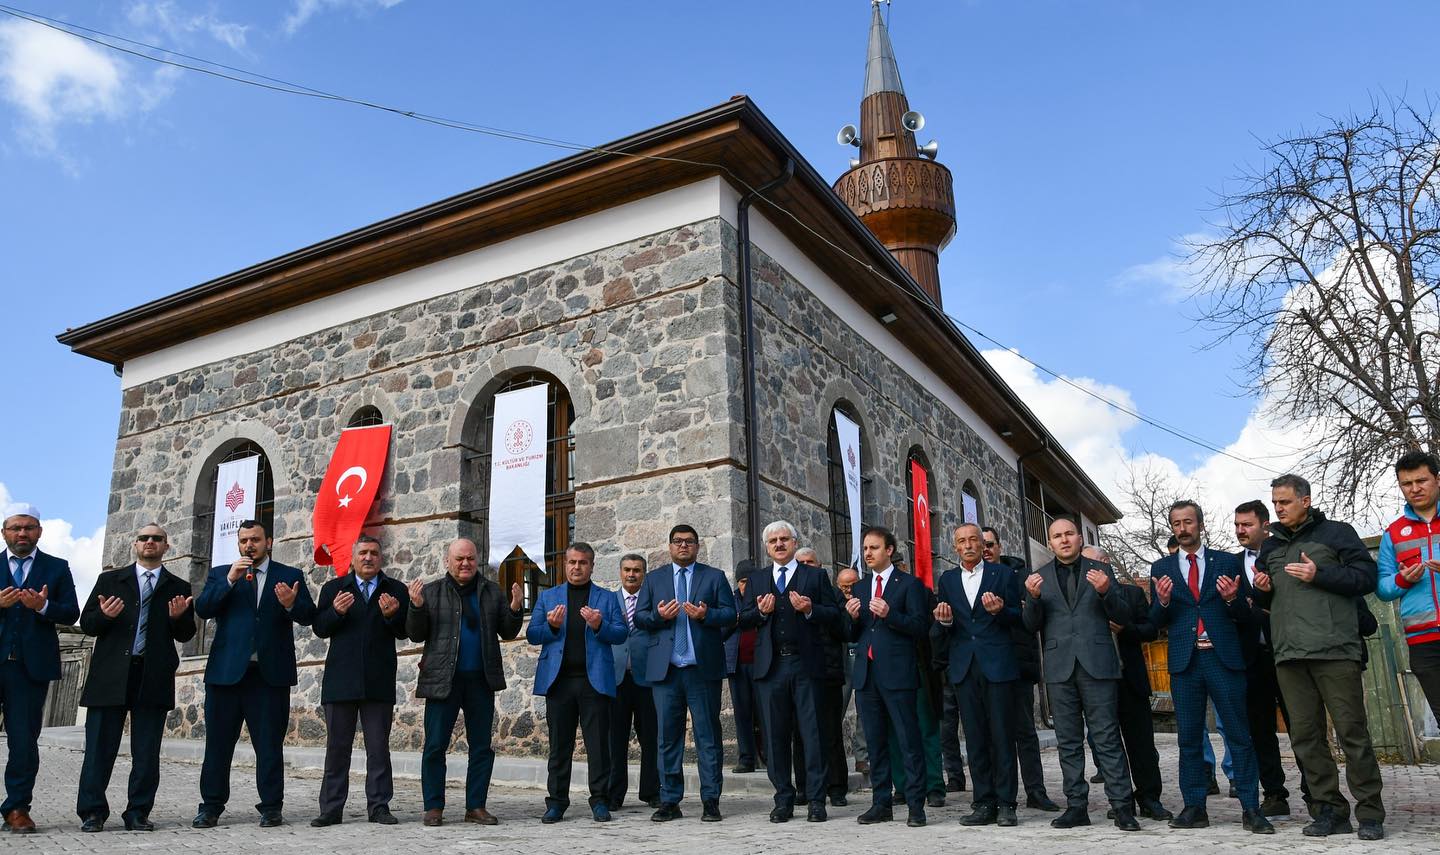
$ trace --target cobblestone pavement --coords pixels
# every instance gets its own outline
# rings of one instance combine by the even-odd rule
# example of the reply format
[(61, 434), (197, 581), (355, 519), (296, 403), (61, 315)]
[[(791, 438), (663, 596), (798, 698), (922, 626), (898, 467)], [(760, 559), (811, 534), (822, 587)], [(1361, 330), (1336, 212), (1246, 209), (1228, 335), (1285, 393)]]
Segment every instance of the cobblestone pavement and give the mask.
[[(817, 852), (859, 849), (878, 853), (928, 852), (940, 847), (995, 851), (1020, 850), (1028, 855), (1147, 852), (1239, 851), (1265, 853), (1434, 852), (1440, 843), (1440, 766), (1384, 766), (1387, 840), (1380, 844), (1363, 844), (1353, 836), (1314, 840), (1301, 836), (1299, 819), (1276, 822), (1278, 834), (1263, 838), (1240, 829), (1238, 803), (1220, 796), (1210, 798), (1211, 829), (1183, 832), (1143, 819), (1141, 833), (1121, 833), (1105, 821), (1102, 788), (1091, 786), (1091, 828), (1062, 831), (1049, 828), (1050, 814), (1021, 809), (1019, 828), (963, 828), (956, 821), (970, 808), (967, 794), (951, 795), (947, 807), (928, 809), (929, 827), (911, 830), (901, 822), (862, 827), (854, 819), (869, 804), (869, 792), (852, 793), (849, 807), (831, 808), (829, 823), (768, 823), (769, 798), (755, 795), (721, 799), (725, 822), (702, 825), (694, 796), (683, 802), (684, 819), (666, 824), (650, 823), (648, 808), (627, 805), (608, 826), (592, 822), (579, 796), (564, 823), (542, 826), (543, 794), (537, 790), (492, 789), (489, 807), (503, 822), (488, 828), (460, 823), (464, 795), (452, 781), (446, 826), (428, 829), (419, 824), (422, 807), (418, 779), (397, 779), (393, 809), (402, 824), (383, 828), (363, 821), (363, 777), (352, 778), (351, 805), (342, 825), (312, 830), (319, 780), (318, 772), (292, 772), (287, 779), (286, 826), (260, 830), (251, 802), (254, 798), (253, 769), (236, 765), (232, 802), (217, 829), (202, 831), (188, 827), (197, 801), (199, 765), (165, 759), (153, 833), (125, 832), (119, 818), (129, 760), (120, 757), (110, 791), (113, 815), (105, 833), (83, 834), (73, 810), (82, 754), (71, 748), (45, 747), (33, 814), (42, 831), (28, 838), (0, 835), (0, 852), (41, 853), (161, 851), (167, 853), (352, 853), (383, 848), (395, 853), (442, 853), (495, 849), (532, 853), (675, 852)], [(1181, 807), (1175, 789), (1176, 752), (1173, 735), (1157, 735), (1167, 790), (1163, 801), (1175, 811)], [(1045, 758), (1051, 795), (1060, 798), (1058, 762), (1050, 749)], [(245, 758), (248, 747), (241, 745), (236, 760)], [(1289, 783), (1298, 782), (1292, 763)]]

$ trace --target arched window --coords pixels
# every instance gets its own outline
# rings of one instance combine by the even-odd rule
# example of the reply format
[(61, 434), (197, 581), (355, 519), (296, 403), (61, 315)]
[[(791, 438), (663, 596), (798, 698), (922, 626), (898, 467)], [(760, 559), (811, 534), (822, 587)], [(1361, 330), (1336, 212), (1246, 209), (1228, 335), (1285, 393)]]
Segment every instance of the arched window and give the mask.
[[(936, 529), (941, 518), (933, 502), (936, 491), (928, 459), (919, 446), (910, 448), (905, 465), (906, 498), (908, 523), (907, 554), (912, 571), (918, 574), (916, 542), (921, 534), (929, 541), (932, 567), (939, 563), (943, 541), (938, 539)], [(916, 467), (924, 473), (926, 486), (923, 496), (923, 507), (916, 507)]]
[(548, 384), (546, 532), (544, 566), (535, 565), (516, 549), (498, 568), (497, 580), (506, 592), (517, 581), (525, 588), (525, 607), (527, 612), (541, 591), (558, 583), (562, 576), (563, 554), (573, 539), (575, 520), (573, 407), (567, 389), (552, 376), (541, 372), (527, 372), (510, 378), (495, 389), (483, 402), (477, 401), (465, 434), (466, 452), (460, 516), (463, 534), (472, 537), (479, 546), (479, 558), (484, 563), (489, 552), (487, 515), (489, 506), (491, 451), (495, 395), (539, 384)]
[[(219, 450), (202, 481), (197, 501), (191, 580), (194, 592), (197, 597), (203, 587), (210, 568), (215, 517), (215, 498), (221, 464), (253, 456), (258, 457), (257, 468), (258, 493), (256, 497), (255, 518), (264, 524), (270, 535), (274, 538), (274, 477), (269, 460), (263, 449), (253, 441), (243, 440)], [(211, 638), (209, 621), (201, 620), (197, 634), (185, 646), (184, 655), (200, 655), (208, 652)]]
[(365, 427), (381, 425), (385, 423), (383, 415), (379, 409), (373, 405), (367, 405), (358, 409), (350, 418), (347, 424), (347, 428)]
[[(826, 453), (829, 482), (829, 501), (828, 510), (832, 532), (832, 561), (836, 569), (850, 566), (853, 552), (851, 521), (840, 444), (833, 412), (829, 419)], [(859, 471), (861, 475), (861, 507), (860, 516), (862, 528), (870, 524), (868, 510), (872, 505), (873, 480), (866, 476), (870, 454), (868, 443), (862, 428), (860, 438), (860, 450)], [(833, 408), (859, 425), (860, 421), (853, 405), (842, 399)]]
[(962, 504), (962, 522), (983, 525), (983, 511), (980, 499), (980, 492), (972, 481), (967, 480), (963, 483), (961, 492)]

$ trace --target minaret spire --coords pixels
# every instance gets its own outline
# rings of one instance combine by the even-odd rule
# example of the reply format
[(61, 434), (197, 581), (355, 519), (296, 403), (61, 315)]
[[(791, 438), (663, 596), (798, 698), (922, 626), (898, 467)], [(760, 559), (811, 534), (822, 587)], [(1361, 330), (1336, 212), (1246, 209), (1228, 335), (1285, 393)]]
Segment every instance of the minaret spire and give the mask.
[(924, 117), (909, 108), (887, 26), (880, 11), (880, 0), (873, 0), (859, 131), (848, 125), (840, 132), (839, 142), (860, 147), (859, 158), (851, 161), (851, 169), (839, 178), (833, 188), (891, 252), (938, 305), (941, 299), (937, 255), (955, 233), (953, 186), (950, 170), (934, 161), (939, 146), (933, 141), (921, 149), (914, 134), (924, 126)]

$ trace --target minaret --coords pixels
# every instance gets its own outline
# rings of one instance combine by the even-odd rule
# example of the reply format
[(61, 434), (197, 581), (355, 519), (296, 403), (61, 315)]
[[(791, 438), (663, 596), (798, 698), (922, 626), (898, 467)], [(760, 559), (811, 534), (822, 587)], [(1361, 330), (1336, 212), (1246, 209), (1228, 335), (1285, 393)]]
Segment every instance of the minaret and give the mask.
[(902, 84), (890, 39), (880, 11), (880, 0), (873, 0), (859, 132), (851, 124), (844, 127), (836, 139), (842, 144), (859, 146), (859, 158), (851, 160), (851, 169), (838, 179), (833, 188), (938, 305), (941, 301), (937, 253), (953, 238), (956, 224), (952, 180), (949, 170), (935, 161), (938, 142), (918, 148), (915, 135), (926, 123), (922, 115), (910, 109)]

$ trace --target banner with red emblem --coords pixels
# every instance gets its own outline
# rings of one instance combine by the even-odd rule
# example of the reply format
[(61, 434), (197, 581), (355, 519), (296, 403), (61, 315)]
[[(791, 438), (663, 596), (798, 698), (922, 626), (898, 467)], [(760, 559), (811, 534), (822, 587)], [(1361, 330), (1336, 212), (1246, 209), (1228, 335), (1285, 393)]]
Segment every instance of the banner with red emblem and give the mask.
[(239, 558), (237, 534), (242, 521), (254, 518), (258, 488), (258, 454), (220, 463), (217, 476), (212, 534), (211, 566), (229, 565)]
[[(858, 424), (836, 409), (834, 416), (847, 500), (852, 552), (844, 566), (858, 567), (861, 555), (861, 497), (862, 487), (860, 469), (860, 430)], [(837, 561), (844, 562), (844, 556), (836, 556)]]
[(915, 539), (913, 568), (915, 576), (929, 587), (933, 588), (931, 511), (928, 495), (928, 474), (918, 460), (910, 460), (914, 535)]
[(491, 466), (488, 514), (489, 528), (489, 566), (498, 568), (517, 547), (537, 566), (545, 568), (545, 511), (548, 433), (547, 424), (549, 387), (546, 383), (495, 395), (491, 445)]
[(382, 425), (344, 429), (331, 458), (315, 504), (313, 518), (314, 557), (317, 564), (334, 566), (338, 576), (346, 575), (350, 568), (352, 548), (361, 532), (380, 485), (388, 453), (391, 425)]

